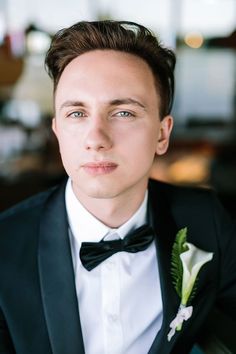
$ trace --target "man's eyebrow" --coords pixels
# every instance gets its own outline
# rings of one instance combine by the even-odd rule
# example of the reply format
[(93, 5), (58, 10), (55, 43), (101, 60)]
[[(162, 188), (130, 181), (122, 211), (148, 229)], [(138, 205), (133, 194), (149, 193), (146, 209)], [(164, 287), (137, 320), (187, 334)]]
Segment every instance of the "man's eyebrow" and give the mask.
[(146, 109), (146, 106), (144, 104), (137, 100), (132, 98), (124, 98), (122, 99), (115, 99), (111, 101), (110, 100), (110, 105), (117, 106), (124, 104), (134, 104), (139, 106), (144, 109)]
[(70, 107), (76, 107), (81, 106), (79, 107), (84, 107), (85, 105), (84, 103), (80, 101), (68, 100), (64, 102), (63, 102), (60, 107), (59, 110), (62, 110), (63, 108)]

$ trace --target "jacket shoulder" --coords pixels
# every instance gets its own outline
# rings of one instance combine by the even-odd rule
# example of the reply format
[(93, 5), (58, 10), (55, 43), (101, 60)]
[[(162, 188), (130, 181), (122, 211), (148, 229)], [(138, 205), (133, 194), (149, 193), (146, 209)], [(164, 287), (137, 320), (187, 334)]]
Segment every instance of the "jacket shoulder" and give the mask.
[(149, 189), (151, 196), (151, 198), (156, 200), (156, 203), (161, 202), (161, 204), (165, 204), (166, 208), (170, 210), (172, 214), (179, 218), (187, 220), (194, 219), (199, 223), (200, 220), (212, 221), (212, 223), (218, 223), (217, 217), (222, 216), (231, 223), (231, 219), (227, 212), (224, 209), (219, 200), (215, 191), (211, 188), (195, 187), (184, 186), (174, 185), (163, 182), (151, 180), (150, 182)]
[(213, 233), (212, 240), (216, 237), (219, 243), (223, 242), (227, 243), (226, 239), (230, 239), (235, 236), (235, 226), (231, 218), (220, 202), (214, 190), (209, 188), (192, 187), (184, 186), (178, 186), (156, 181), (150, 181), (150, 193), (151, 198), (154, 202), (155, 209), (160, 211), (160, 207), (158, 208), (158, 204), (165, 209), (166, 213), (173, 219), (178, 229), (188, 226), (188, 229), (196, 236), (196, 240), (199, 240), (199, 235), (203, 234), (203, 230), (208, 231)]
[(154, 180), (150, 180), (149, 183), (151, 193), (163, 193), (167, 196), (165, 197), (172, 199), (179, 198), (183, 201), (185, 198), (190, 199), (194, 197), (195, 198), (206, 199), (217, 198), (214, 190), (210, 188), (188, 186), (176, 185), (160, 181)]
[(0, 213), (0, 227), (4, 224), (14, 223), (17, 219), (22, 220), (24, 219), (24, 222), (26, 222), (28, 217), (29, 217), (34, 214), (38, 211), (42, 209), (45, 204), (45, 203), (50, 196), (58, 187), (53, 187), (43, 192), (37, 194), (26, 199), (19, 203)]

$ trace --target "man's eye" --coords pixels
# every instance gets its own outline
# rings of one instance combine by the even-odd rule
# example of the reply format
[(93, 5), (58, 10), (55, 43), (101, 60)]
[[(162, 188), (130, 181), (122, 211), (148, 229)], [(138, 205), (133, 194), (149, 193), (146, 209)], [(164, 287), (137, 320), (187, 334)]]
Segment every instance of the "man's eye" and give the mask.
[(76, 111), (71, 113), (68, 115), (68, 116), (72, 118), (80, 118), (85, 116), (86, 115), (82, 112), (80, 111)]
[(124, 117), (124, 118), (128, 117), (132, 117), (133, 115), (133, 114), (127, 111), (121, 111), (116, 114), (117, 115), (120, 117)]

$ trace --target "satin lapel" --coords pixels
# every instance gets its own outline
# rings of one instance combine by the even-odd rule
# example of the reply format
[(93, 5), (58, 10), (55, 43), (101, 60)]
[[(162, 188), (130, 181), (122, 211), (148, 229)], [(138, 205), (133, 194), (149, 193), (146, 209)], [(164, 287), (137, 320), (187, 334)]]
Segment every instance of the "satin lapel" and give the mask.
[(149, 352), (150, 354), (159, 353), (165, 354), (170, 352), (170, 350), (174, 343), (178, 335), (169, 342), (167, 340), (167, 335), (170, 329), (169, 325), (176, 315), (180, 302), (180, 300), (173, 286), (171, 275), (171, 256), (172, 248), (176, 233), (178, 231), (171, 213), (171, 209), (167, 202), (167, 198), (164, 191), (158, 183), (153, 189), (152, 182), (150, 182), (149, 191), (149, 213), (150, 221), (155, 230), (156, 238), (156, 245), (161, 287), (163, 307), (163, 321), (161, 329), (155, 339)]
[(84, 354), (82, 335), (79, 317), (78, 306), (74, 278), (74, 274), (68, 234), (68, 227), (65, 206), (65, 183), (60, 188), (53, 193), (47, 203), (41, 220), (39, 241), (38, 258), (40, 281), (42, 298), (47, 326), (52, 349), (52, 352), (56, 354), (63, 354), (67, 353), (74, 354)]

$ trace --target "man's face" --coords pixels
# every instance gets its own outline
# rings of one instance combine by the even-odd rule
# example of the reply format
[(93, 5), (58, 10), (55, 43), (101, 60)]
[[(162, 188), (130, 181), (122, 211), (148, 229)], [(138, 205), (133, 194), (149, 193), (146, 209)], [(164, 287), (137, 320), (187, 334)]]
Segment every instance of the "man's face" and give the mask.
[(94, 50), (77, 57), (66, 66), (59, 81), (55, 96), (55, 116), (52, 126), (58, 140), (63, 164), (67, 173), (72, 178), (74, 191), (79, 199), (103, 198), (107, 199), (124, 197), (128, 200), (137, 193), (144, 193), (155, 154), (161, 155), (167, 151), (169, 136), (172, 126), (172, 119), (169, 115), (160, 122), (159, 111), (160, 103), (152, 72), (146, 62), (134, 55), (111, 50)]

